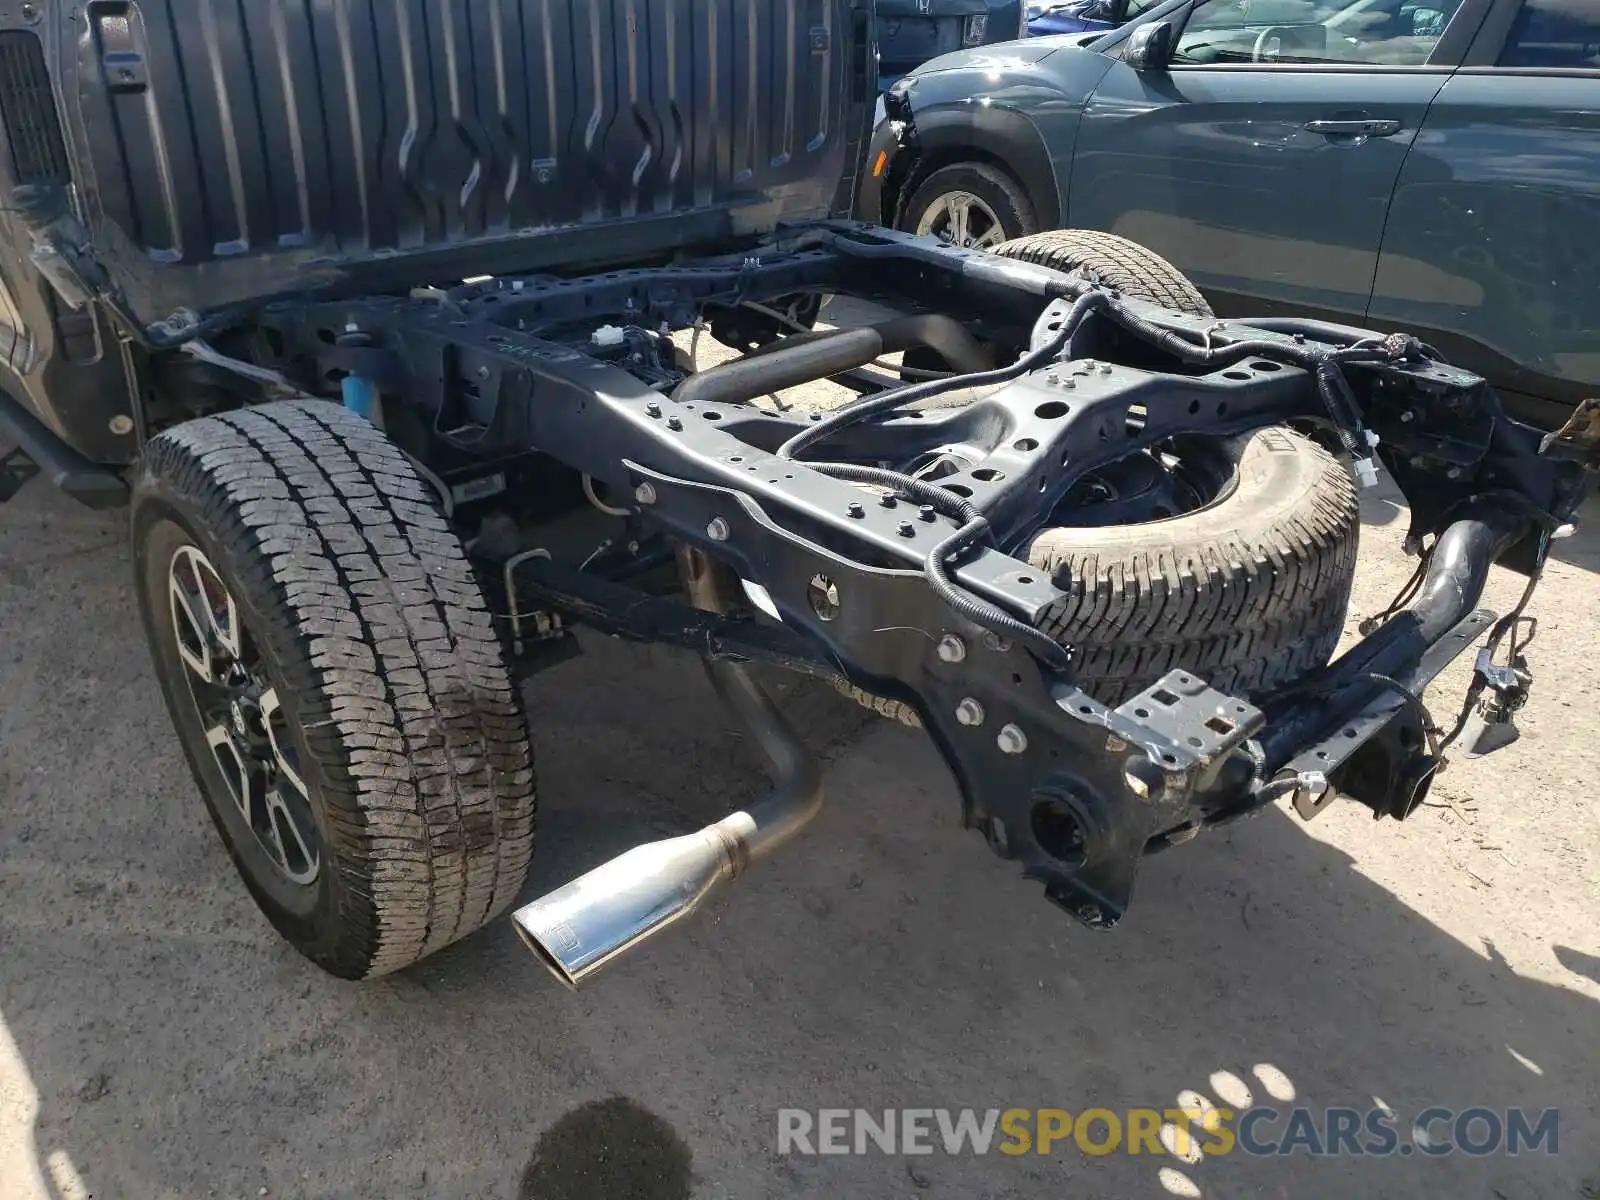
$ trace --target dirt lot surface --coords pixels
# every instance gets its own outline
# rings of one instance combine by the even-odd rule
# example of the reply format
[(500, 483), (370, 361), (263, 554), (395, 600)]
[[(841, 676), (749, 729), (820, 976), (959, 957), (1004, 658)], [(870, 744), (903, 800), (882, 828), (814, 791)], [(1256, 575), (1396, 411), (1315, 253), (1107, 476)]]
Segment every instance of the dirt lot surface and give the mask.
[[(828, 759), (829, 807), (814, 829), (696, 922), (572, 995), (553, 983), (502, 922), (405, 975), (361, 987), (322, 977), (277, 939), (238, 883), (179, 756), (136, 625), (121, 515), (94, 515), (36, 485), (0, 511), (0, 1198), (483, 1197), (583, 1200), (762, 1198), (1430, 1197), (1556, 1200), (1600, 1197), (1600, 821), (1593, 794), (1600, 767), (1600, 507), (1560, 552), (1537, 602), (1536, 687), (1522, 742), (1489, 759), (1454, 764), (1412, 822), (1376, 824), (1355, 804), (1338, 805), (1309, 826), (1278, 810), (1148, 863), (1129, 919), (1112, 934), (1078, 928), (959, 825), (957, 791), (926, 740), (812, 691), (792, 698), (799, 718)], [(1559, 1153), (1520, 1156), (1254, 1157), (1090, 1156), (1068, 1141), (1046, 1156), (779, 1156), (779, 1108), (1169, 1108), (1198, 1094), (1221, 1104), (1391, 1107), (1403, 1132), (1427, 1106), (1560, 1109)], [(587, 639), (589, 654), (538, 677), (527, 689), (542, 778), (541, 841), (529, 897), (641, 840), (699, 827), (755, 790), (761, 778), (690, 658)], [(1404, 513), (1383, 499), (1371, 502), (1355, 616), (1381, 608), (1410, 569), (1398, 550)], [(1441, 714), (1458, 702), (1460, 668), (1435, 691)], [(1507, 606), (1520, 581), (1504, 577), (1490, 599)]]

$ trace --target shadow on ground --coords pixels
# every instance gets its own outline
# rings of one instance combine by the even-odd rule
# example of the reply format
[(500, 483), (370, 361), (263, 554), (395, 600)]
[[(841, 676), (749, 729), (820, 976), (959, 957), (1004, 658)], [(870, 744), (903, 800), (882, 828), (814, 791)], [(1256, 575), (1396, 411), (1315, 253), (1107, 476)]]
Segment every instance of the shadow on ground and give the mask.
[[(1571, 1200), (1600, 1167), (1595, 1143), (1600, 1011), (1587, 994), (1516, 974), (1490, 944), (1464, 944), (1356, 869), (1353, 859), (1276, 812), (1148, 864), (1129, 921), (1109, 935), (1077, 928), (957, 824), (957, 794), (927, 743), (813, 691), (796, 700), (802, 723), (830, 755), (830, 806), (813, 831), (707, 916), (573, 995), (555, 985), (501, 923), (402, 977), (354, 987), (321, 976), (277, 941), (236, 882), (183, 769), (134, 627), (119, 523), (41, 497), (3, 512), (0, 535), (0, 1015), (38, 1104), (21, 1132), (45, 1195), (140, 1198), (224, 1196), (518, 1197), (522, 1200), (841, 1197), (1466, 1197)], [(779, 1157), (776, 1113), (783, 1107), (1170, 1107), (1189, 1092), (1226, 1104), (1389, 1105), (1406, 1120), (1428, 1105), (1561, 1108), (1561, 1153), (1553, 1157), (1326, 1159), (1091, 1157), (1069, 1144), (1042, 1158)], [(533, 894), (641, 839), (694, 828), (745, 796), (760, 778), (692, 660), (594, 641), (589, 655), (542, 675), (529, 689), (545, 802)], [(1574, 990), (1595, 979), (1594, 943), (1556, 950)], [(1537, 904), (1539, 896), (1507, 892), (1505, 905)]]
[(1600, 572), (1600, 494), (1592, 494), (1581, 509), (1577, 522), (1577, 528), (1573, 535), (1553, 543), (1552, 556), (1555, 560), (1591, 572)]

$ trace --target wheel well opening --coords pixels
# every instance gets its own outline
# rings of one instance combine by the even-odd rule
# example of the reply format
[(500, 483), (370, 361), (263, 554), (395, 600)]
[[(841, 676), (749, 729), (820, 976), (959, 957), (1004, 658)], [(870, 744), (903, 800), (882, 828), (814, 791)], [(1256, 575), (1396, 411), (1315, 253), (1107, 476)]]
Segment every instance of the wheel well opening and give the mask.
[(937, 149), (918, 156), (902, 155), (891, 161), (883, 191), (881, 219), (888, 227), (898, 228), (904, 216), (905, 205), (923, 183), (938, 170), (967, 163), (979, 163), (1002, 173), (1036, 209), (1038, 203), (1017, 173), (1003, 158), (982, 148), (962, 145)]

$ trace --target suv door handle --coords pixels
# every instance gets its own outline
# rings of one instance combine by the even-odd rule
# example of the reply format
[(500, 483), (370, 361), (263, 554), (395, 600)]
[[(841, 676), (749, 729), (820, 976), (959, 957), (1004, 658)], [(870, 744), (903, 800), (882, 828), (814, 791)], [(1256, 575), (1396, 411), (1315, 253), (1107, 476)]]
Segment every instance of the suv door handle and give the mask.
[(1308, 121), (1303, 128), (1312, 133), (1334, 136), (1356, 136), (1387, 137), (1396, 135), (1401, 130), (1401, 122), (1391, 119), (1325, 119)]

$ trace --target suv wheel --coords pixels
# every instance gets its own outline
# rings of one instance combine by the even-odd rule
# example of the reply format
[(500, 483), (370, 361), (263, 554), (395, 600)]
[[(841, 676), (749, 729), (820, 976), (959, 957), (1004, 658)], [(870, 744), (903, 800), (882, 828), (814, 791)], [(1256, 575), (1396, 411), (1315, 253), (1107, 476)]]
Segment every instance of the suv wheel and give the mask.
[(922, 235), (933, 235), (951, 244), (967, 248), (992, 249), (1008, 241), (1036, 232), (1038, 227), (1033, 207), (1020, 186), (1003, 171), (987, 164), (974, 162), (945, 167), (931, 173), (914, 191), (904, 207), (900, 229)]

